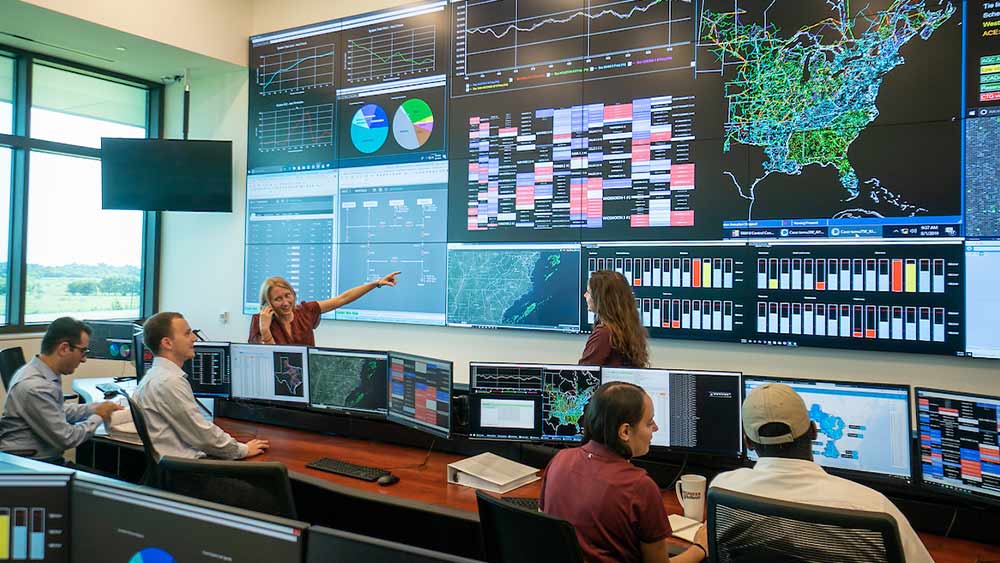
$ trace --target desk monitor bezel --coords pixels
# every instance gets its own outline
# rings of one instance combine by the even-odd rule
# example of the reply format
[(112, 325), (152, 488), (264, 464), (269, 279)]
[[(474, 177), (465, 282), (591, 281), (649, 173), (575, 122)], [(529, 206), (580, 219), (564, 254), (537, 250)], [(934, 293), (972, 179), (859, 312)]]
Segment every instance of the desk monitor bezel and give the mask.
[(936, 393), (971, 399), (987, 399), (1000, 402), (1000, 396), (996, 396), (969, 392), (923, 387), (915, 387), (913, 397), (914, 411), (918, 419), (917, 426), (918, 441), (917, 452), (915, 461), (917, 482), (920, 487), (926, 491), (973, 501), (994, 507), (1000, 507), (1000, 491), (994, 496), (984, 492), (980, 492), (970, 489), (929, 481), (924, 478), (922, 459), (922, 455), (919, 444), (919, 399), (922, 392)]
[[(743, 374), (742, 392), (744, 402), (747, 396), (746, 389), (747, 383), (754, 380), (787, 384), (802, 383), (814, 383), (847, 386), (867, 387), (873, 389), (904, 390), (907, 396), (906, 437), (910, 475), (906, 476), (870, 471), (856, 470), (832, 467), (822, 465), (823, 469), (829, 473), (847, 478), (852, 480), (873, 482), (895, 488), (912, 489), (915, 482), (916, 464), (913, 442), (913, 390), (910, 385), (846, 380), (839, 380), (797, 377), (784, 377), (755, 374)], [(747, 463), (755, 463), (749, 456), (749, 451), (744, 443), (744, 458)]]
[(344, 355), (359, 354), (384, 356), (386, 367), (384, 375), (386, 387), (386, 394), (383, 398), (385, 407), (376, 410), (345, 407), (318, 405), (313, 402), (313, 389), (312, 372), (310, 368), (310, 394), (308, 404), (310, 410), (326, 413), (335, 413), (383, 420), (387, 419), (389, 396), (390, 352), (386, 350), (366, 350), (315, 346), (307, 348), (307, 362), (313, 353), (331, 352)]

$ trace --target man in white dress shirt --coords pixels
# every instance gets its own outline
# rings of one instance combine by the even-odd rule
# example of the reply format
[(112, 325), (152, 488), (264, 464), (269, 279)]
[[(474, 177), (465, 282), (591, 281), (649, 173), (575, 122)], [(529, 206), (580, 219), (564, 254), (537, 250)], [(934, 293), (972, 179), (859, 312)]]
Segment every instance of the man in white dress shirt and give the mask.
[(202, 458), (208, 456), (224, 459), (240, 459), (260, 454), (269, 447), (268, 441), (255, 439), (244, 444), (239, 442), (223, 430), (202, 416), (182, 365), (194, 357), (194, 343), (197, 337), (181, 314), (174, 312), (161, 312), (149, 318), (143, 325), (143, 342), (156, 355), (152, 367), (147, 372), (131, 397), (144, 414), (150, 437), (158, 454), (186, 458)]
[[(890, 500), (880, 493), (866, 486), (828, 474), (813, 461), (812, 444), (817, 436), (816, 426), (810, 419), (804, 401), (793, 389), (783, 384), (772, 383), (760, 386), (752, 391), (742, 406), (742, 422), (747, 446), (758, 454), (759, 458), (754, 468), (744, 468), (720, 474), (712, 481), (711, 487), (790, 502), (837, 508), (886, 513), (897, 522), (906, 563), (933, 563), (933, 559), (905, 517)], [(855, 538), (845, 538), (844, 542), (854, 542)]]

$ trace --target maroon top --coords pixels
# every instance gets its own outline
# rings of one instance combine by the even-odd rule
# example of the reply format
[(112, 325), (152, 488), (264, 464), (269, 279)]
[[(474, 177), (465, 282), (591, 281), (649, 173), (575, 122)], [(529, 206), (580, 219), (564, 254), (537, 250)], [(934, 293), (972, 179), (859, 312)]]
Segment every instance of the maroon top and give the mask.
[(569, 521), (575, 528), (585, 559), (589, 563), (642, 562), (641, 543), (655, 543), (669, 537), (672, 533), (667, 512), (659, 488), (643, 469), (636, 467), (623, 457), (602, 444), (591, 441), (580, 447), (562, 450), (553, 458), (544, 474), (541, 486), (540, 508), (547, 514)]
[(597, 324), (587, 341), (582, 356), (577, 363), (583, 365), (596, 365), (610, 367), (633, 367), (631, 360), (619, 350), (613, 348), (611, 342), (611, 331), (602, 324)]
[[(319, 326), (321, 312), (318, 302), (314, 301), (300, 303), (295, 306), (293, 319), (291, 325), (291, 335), (287, 334), (283, 325), (275, 313), (270, 326), (270, 331), (275, 344), (315, 346), (314, 329)], [(259, 313), (252, 316), (248, 343), (261, 343)]]

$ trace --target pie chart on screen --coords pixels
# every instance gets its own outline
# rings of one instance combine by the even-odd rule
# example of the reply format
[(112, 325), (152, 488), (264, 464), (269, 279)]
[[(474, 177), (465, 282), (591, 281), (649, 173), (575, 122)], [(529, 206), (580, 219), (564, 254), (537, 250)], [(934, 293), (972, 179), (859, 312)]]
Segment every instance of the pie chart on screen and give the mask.
[(434, 126), (434, 117), (430, 107), (424, 100), (413, 98), (405, 101), (396, 111), (393, 120), (393, 134), (396, 141), (403, 149), (412, 150), (418, 149), (426, 143), (432, 134)]
[(365, 104), (354, 115), (351, 122), (350, 133), (352, 143), (359, 152), (368, 154), (373, 153), (380, 149), (387, 138), (389, 131), (388, 117), (383, 108), (375, 104)]
[(144, 548), (129, 559), (129, 563), (176, 563), (174, 557), (164, 550), (157, 548)]

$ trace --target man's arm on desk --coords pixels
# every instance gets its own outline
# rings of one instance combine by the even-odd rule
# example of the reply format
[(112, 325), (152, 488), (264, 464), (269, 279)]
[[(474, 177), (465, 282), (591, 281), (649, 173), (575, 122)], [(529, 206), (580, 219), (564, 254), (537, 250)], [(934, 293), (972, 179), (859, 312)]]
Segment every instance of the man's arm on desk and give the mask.
[(170, 410), (169, 422), (181, 440), (192, 447), (214, 457), (224, 459), (240, 459), (259, 454), (269, 446), (265, 440), (252, 440), (246, 444), (241, 443), (210, 421), (203, 417), (195, 400), (189, 384), (186, 380), (178, 378), (176, 384), (164, 385), (159, 389), (165, 393), (160, 399), (160, 407)]
[(697, 563), (707, 559), (707, 526), (702, 525), (694, 537), (695, 541), (693, 545), (682, 553), (672, 556), (668, 556), (668, 545), (666, 539), (650, 544), (644, 543), (640, 543), (643, 559), (643, 563), (657, 563), (669, 561), (671, 563)]

